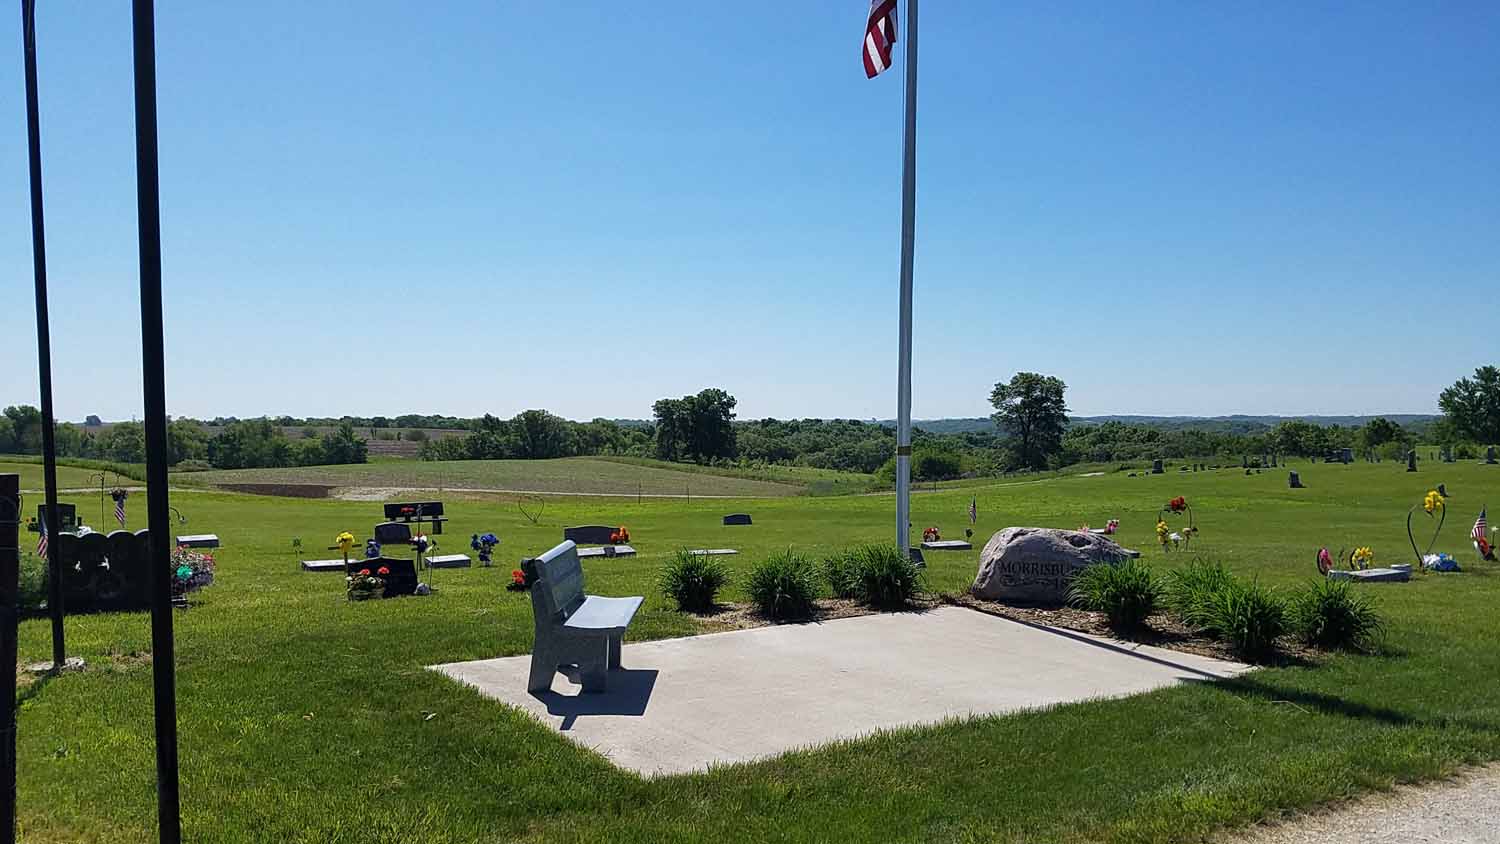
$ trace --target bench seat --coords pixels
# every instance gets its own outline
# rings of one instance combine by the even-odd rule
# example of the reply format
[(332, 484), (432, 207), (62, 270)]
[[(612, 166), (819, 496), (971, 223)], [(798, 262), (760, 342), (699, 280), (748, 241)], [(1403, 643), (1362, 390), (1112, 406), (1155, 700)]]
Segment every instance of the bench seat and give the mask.
[(610, 630), (624, 631), (643, 602), (643, 597), (612, 598), (595, 596), (586, 596), (583, 602), (562, 625), (570, 629), (603, 631)]

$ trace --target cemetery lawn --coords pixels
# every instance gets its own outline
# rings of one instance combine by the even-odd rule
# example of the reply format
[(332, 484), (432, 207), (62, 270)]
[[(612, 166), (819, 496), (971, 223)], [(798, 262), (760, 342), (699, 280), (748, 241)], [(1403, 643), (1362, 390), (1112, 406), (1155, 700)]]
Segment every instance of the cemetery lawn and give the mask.
[[(1315, 665), (1264, 669), (1233, 683), (1186, 685), (1137, 697), (908, 729), (705, 773), (644, 780), (422, 666), (530, 651), (530, 600), (502, 589), (516, 558), (546, 549), (569, 523), (626, 524), (641, 556), (584, 562), (591, 593), (648, 596), (629, 640), (693, 634), (702, 624), (670, 608), (653, 587), (658, 566), (677, 547), (739, 547), (726, 600), (742, 601), (745, 573), (759, 558), (790, 546), (817, 555), (845, 544), (889, 540), (892, 500), (886, 496), (712, 500), (555, 499), (535, 526), (503, 499), (451, 501), (443, 551), (466, 550), (468, 534), (489, 529), (501, 534), (500, 567), (431, 572), (436, 596), (347, 604), (338, 575), (300, 573), (289, 543), (296, 536), (315, 557), (344, 528), (364, 537), (380, 516), (379, 504), (183, 491), (172, 500), (190, 519), (184, 530), (222, 536), (218, 582), (175, 616), (185, 841), (222, 842), (912, 841), (1145, 842), (1201, 841), (1216, 831), (1400, 782), (1428, 780), (1500, 756), (1500, 567), (1478, 563), (1465, 536), (1482, 503), (1500, 504), (1500, 467), (1428, 464), (1412, 475), (1391, 464), (1340, 466), (1295, 462), (1308, 489), (1287, 490), (1285, 470), (1246, 477), (1240, 469), (1139, 478), (1078, 476), (915, 495), (912, 521), (961, 536), (971, 495), (978, 499), (977, 541), (1010, 524), (1068, 527), (1120, 518), (1122, 540), (1160, 570), (1187, 560), (1151, 547), (1156, 510), (1171, 496), (1187, 496), (1203, 533), (1194, 548), (1282, 590), (1311, 580), (1317, 546), (1373, 545), (1377, 563), (1406, 561), (1406, 510), (1441, 480), (1453, 497), (1439, 545), (1472, 571), (1365, 587), (1389, 622), (1385, 651), (1375, 656), (1337, 655)], [(22, 692), (18, 737), (22, 841), (154, 841), (154, 774), (148, 615), (103, 614), (68, 618), (69, 652), (86, 658), (88, 670), (37, 680)], [(976, 551), (928, 554), (930, 589), (958, 592), (974, 577)], [(49, 658), (48, 622), (23, 621), (19, 644), (23, 664)], [(752, 528), (722, 528), (722, 514), (751, 512)], [(65, 496), (88, 514), (89, 496)]]
[(173, 474), (173, 485), (206, 487), (226, 484), (295, 485), (395, 489), (399, 488), (468, 489), (590, 495), (708, 497), (780, 497), (804, 494), (807, 485), (788, 473), (775, 480), (730, 470), (697, 472), (688, 467), (657, 461), (624, 461), (587, 457), (544, 460), (425, 461), (411, 460), (348, 465), (266, 469), (219, 470)]

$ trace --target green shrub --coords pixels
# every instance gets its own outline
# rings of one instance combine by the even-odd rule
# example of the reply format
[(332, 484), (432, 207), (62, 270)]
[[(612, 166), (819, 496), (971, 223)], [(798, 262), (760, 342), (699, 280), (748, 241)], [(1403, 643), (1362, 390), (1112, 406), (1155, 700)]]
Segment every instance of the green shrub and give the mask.
[(724, 586), (728, 579), (726, 569), (716, 558), (703, 555), (694, 555), (685, 549), (678, 551), (661, 573), (659, 581), (663, 594), (674, 600), (680, 610), (697, 613), (708, 612), (714, 608), (718, 591)]
[(1368, 650), (1384, 626), (1368, 597), (1354, 592), (1351, 582), (1321, 579), (1313, 582), (1293, 597), (1290, 606), (1291, 626), (1306, 644), (1324, 648)]
[(823, 565), (823, 573), (831, 587), (834, 597), (842, 599), (857, 599), (861, 597), (860, 590), (859, 562), (857, 553), (852, 549), (842, 549), (825, 558)]
[(906, 606), (921, 589), (921, 571), (907, 554), (894, 545), (877, 545), (860, 546), (852, 554), (855, 565), (855, 594), (860, 600), (874, 607), (892, 609)]
[(751, 572), (747, 587), (751, 599), (761, 612), (772, 619), (780, 620), (808, 618), (811, 614), (818, 589), (818, 572), (814, 564), (804, 556), (788, 550), (774, 555), (757, 565)]
[(1250, 658), (1263, 658), (1275, 649), (1275, 640), (1287, 630), (1288, 613), (1285, 601), (1273, 591), (1255, 582), (1234, 581), (1229, 585), (1215, 592), (1209, 610), (1211, 628), (1241, 655)]
[(1089, 566), (1075, 578), (1070, 593), (1070, 601), (1076, 606), (1105, 613), (1113, 627), (1120, 630), (1129, 630), (1139, 627), (1154, 610), (1161, 593), (1161, 586), (1149, 567), (1135, 560), (1127, 560), (1117, 564), (1102, 564)]
[(19, 590), (17, 608), (23, 616), (41, 612), (48, 596), (47, 573), (47, 564), (45, 559), (29, 553), (23, 553), (20, 560), (19, 571)]
[(1198, 558), (1185, 567), (1168, 573), (1164, 588), (1163, 601), (1168, 610), (1193, 629), (1211, 634), (1216, 632), (1213, 608), (1217, 594), (1235, 585), (1235, 579), (1221, 563)]

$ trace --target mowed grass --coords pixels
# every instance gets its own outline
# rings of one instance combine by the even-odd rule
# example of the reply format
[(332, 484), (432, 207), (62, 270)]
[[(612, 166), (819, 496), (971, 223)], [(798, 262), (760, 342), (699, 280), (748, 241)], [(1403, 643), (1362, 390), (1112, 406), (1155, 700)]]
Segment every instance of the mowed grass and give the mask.
[(173, 475), (173, 484), (201, 486), (223, 484), (309, 484), (345, 487), (411, 487), (626, 496), (782, 497), (803, 494), (804, 485), (749, 477), (685, 470), (668, 463), (626, 462), (594, 458), (565, 458), (552, 460), (430, 461), (386, 461), (368, 464), (272, 469), (218, 470)]
[[(1478, 563), (1465, 536), (1482, 502), (1500, 502), (1500, 469), (1466, 464), (1407, 474), (1391, 466), (1296, 464), (1308, 489), (1288, 490), (1284, 471), (1247, 476), (1238, 470), (1145, 477), (1073, 477), (915, 496), (912, 522), (960, 536), (971, 494), (979, 500), (978, 540), (1008, 525), (1074, 526), (1121, 519), (1121, 539), (1159, 568), (1186, 560), (1151, 547), (1156, 510), (1172, 495), (1187, 496), (1203, 533), (1194, 546), (1281, 590), (1311, 579), (1316, 547), (1369, 544), (1383, 563), (1406, 559), (1405, 511), (1438, 482), (1446, 482), (1453, 507), (1439, 548), (1456, 554), (1471, 572), (1421, 577), (1408, 585), (1362, 586), (1390, 622), (1386, 650), (1375, 656), (1336, 655), (1315, 666), (1266, 669), (1229, 684), (1192, 684), (1136, 697), (908, 729), (699, 774), (647, 780), (622, 771), (518, 713), (422, 668), (432, 663), (526, 653), (532, 640), (529, 600), (502, 589), (512, 563), (555, 543), (564, 524), (628, 524), (640, 557), (585, 562), (590, 592), (648, 596), (629, 640), (692, 634), (700, 623), (671, 609), (653, 587), (658, 568), (677, 547), (739, 547), (725, 599), (741, 601), (748, 568), (769, 553), (793, 546), (815, 555), (852, 542), (889, 541), (892, 501), (885, 496), (732, 501), (565, 499), (550, 503), (537, 526), (504, 501), (454, 501), (445, 550), (461, 549), (472, 531), (500, 533), (499, 568), (434, 572), (435, 596), (350, 604), (337, 575), (298, 573), (290, 540), (316, 550), (344, 528), (364, 537), (381, 515), (378, 504), (197, 493), (175, 495), (190, 530), (223, 536), (219, 581), (176, 616), (185, 840), (204, 842), (930, 841), (1127, 842), (1200, 841), (1217, 830), (1399, 782), (1439, 777), (1467, 764), (1500, 758), (1500, 567)], [(19, 722), (20, 814), (27, 842), (151, 841), (155, 804), (147, 614), (69, 617), (70, 652), (87, 658), (90, 669), (45, 680), (24, 692)], [(929, 554), (929, 586), (956, 592), (973, 578), (977, 552)], [(22, 662), (48, 657), (48, 622), (33, 618), (20, 631)], [(742, 509), (754, 515), (752, 528), (724, 528), (719, 516)]]
[[(23, 492), (33, 491), (40, 504), (44, 487), (44, 472), (41, 463), (6, 461), (0, 458), (0, 473), (14, 473), (20, 475), (20, 486)], [(60, 464), (57, 468), (58, 485), (63, 489), (99, 489), (99, 471)], [(106, 484), (111, 487), (117, 484), (134, 487), (142, 484), (138, 481), (117, 475), (113, 472), (106, 472)], [(97, 493), (92, 502), (97, 505)], [(34, 508), (27, 508), (34, 515)], [(28, 504), (32, 495), (28, 494)]]

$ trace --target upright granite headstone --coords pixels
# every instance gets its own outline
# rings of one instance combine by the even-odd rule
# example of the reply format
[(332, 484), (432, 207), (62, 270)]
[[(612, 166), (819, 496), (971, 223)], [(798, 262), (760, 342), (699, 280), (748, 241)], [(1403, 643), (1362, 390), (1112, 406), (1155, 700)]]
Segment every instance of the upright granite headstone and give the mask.
[(1164, 474), (1163, 460), (1158, 458), (1158, 459), (1153, 460), (1151, 474)]
[(1117, 563), (1138, 556), (1140, 552), (1124, 548), (1106, 537), (1086, 532), (1027, 527), (1011, 527), (995, 533), (981, 552), (977, 575), (971, 590), (975, 596), (983, 599), (1048, 604), (1060, 604), (1066, 601), (1073, 580), (1077, 573), (1092, 565)]
[(1414, 449), (1407, 451), (1407, 472), (1417, 472), (1417, 460), (1416, 451)]
[(1488, 446), (1486, 452), (1486, 463), (1492, 465), (1497, 464), (1496, 451), (1494, 446)]
[(1299, 489), (1304, 487), (1300, 479), (1299, 473), (1295, 471), (1289, 471), (1289, 487), (1293, 489)]

